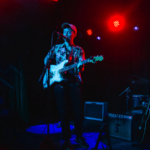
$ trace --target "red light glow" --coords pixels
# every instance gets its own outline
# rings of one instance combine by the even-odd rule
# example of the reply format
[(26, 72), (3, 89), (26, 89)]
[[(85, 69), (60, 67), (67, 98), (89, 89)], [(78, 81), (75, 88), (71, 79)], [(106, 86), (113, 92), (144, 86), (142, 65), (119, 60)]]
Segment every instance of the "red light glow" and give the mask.
[(117, 27), (120, 25), (118, 20), (117, 20), (113, 22), (114, 26)]
[(112, 16), (110, 19), (109, 17), (108, 26), (111, 31), (119, 31), (123, 29), (125, 24), (125, 21), (123, 16), (119, 15), (116, 15)]
[(92, 30), (90, 29), (88, 29), (87, 32), (88, 35), (92, 35)]
[(58, 0), (40, 0), (41, 2), (45, 1), (43, 2), (58, 2)]

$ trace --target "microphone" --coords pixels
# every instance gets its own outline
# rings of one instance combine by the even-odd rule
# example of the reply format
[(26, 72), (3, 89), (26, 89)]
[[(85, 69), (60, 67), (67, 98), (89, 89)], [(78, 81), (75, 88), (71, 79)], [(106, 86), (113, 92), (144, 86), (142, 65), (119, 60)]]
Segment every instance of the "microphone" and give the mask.
[(62, 34), (58, 32), (56, 32), (58, 35), (62, 37), (62, 38), (67, 40), (68, 38)]

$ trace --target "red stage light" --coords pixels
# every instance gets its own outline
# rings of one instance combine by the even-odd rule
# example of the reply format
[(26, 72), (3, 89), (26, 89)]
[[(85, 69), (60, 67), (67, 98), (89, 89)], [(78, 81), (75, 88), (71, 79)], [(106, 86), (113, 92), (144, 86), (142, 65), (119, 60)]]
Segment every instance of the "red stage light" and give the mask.
[(58, 2), (58, 0), (39, 0), (42, 2)]
[(123, 29), (125, 24), (125, 20), (123, 16), (119, 15), (116, 15), (112, 16), (110, 19), (109, 17), (108, 26), (111, 31), (119, 31)]
[(87, 32), (88, 35), (92, 35), (92, 30), (90, 29), (88, 29)]
[(117, 27), (120, 25), (119, 21), (117, 20), (113, 22), (114, 26)]

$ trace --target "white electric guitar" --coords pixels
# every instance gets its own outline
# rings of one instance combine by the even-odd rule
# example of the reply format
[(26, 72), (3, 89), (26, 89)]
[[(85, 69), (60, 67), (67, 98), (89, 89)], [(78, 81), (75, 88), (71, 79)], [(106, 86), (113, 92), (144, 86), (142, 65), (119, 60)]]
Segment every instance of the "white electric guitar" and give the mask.
[[(50, 73), (49, 73), (52, 77), (50, 79), (49, 85), (51, 85), (56, 82), (60, 82), (63, 81), (63, 77), (62, 77), (61, 73), (65, 72), (69, 70), (77, 67), (79, 63), (72, 64), (73, 65), (65, 66), (65, 65), (68, 61), (69, 60), (64, 60), (64, 61), (57, 65), (51, 65), (50, 68)], [(101, 54), (100, 56), (95, 56), (87, 59), (81, 62), (80, 63), (82, 65), (88, 63), (96, 63), (98, 61), (103, 61), (104, 58)], [(44, 75), (43, 80), (43, 87), (45, 88), (47, 87), (48, 71), (48, 69)]]

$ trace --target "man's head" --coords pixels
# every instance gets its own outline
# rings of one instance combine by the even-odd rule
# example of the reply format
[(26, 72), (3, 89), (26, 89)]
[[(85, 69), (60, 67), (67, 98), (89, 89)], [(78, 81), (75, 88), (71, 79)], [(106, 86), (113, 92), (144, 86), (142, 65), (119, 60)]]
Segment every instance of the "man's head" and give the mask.
[(73, 40), (77, 35), (77, 31), (76, 27), (72, 24), (67, 23), (63, 23), (61, 27), (63, 28), (63, 35), (67, 37), (69, 40), (73, 41)]

